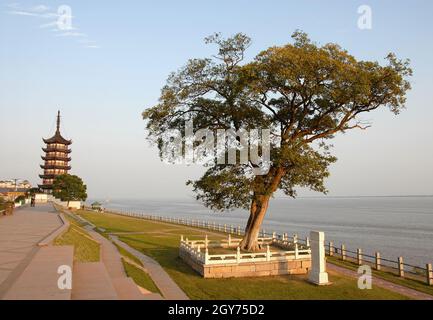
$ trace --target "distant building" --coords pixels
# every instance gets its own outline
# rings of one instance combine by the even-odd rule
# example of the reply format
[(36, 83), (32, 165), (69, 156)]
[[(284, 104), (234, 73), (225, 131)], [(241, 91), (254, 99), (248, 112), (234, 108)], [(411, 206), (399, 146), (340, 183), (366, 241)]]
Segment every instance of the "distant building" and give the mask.
[(43, 140), (46, 146), (43, 150), (46, 154), (41, 158), (46, 162), (40, 166), (44, 171), (40, 176), (42, 183), (38, 187), (48, 194), (52, 193), (53, 183), (56, 176), (67, 174), (70, 169), (69, 163), (71, 160), (70, 155), (71, 151), (69, 148), (73, 141), (64, 139), (60, 132), (60, 111), (58, 111), (57, 120), (57, 129), (53, 137)]
[(14, 188), (0, 188), (0, 196), (6, 200), (9, 201), (13, 201), (18, 197), (22, 195), (23, 196), (25, 196), (29, 190), (29, 188), (18, 188), (12, 187)]
[(11, 179), (9, 180), (1, 180), (0, 183), (0, 188), (13, 188), (24, 189), (28, 189), (32, 188), (32, 186), (28, 180), (21, 180)]

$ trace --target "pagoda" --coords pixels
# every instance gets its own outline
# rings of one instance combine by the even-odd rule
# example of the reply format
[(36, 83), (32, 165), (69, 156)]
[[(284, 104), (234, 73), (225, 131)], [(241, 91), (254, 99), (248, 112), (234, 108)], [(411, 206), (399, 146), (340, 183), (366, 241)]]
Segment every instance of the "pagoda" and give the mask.
[(45, 161), (44, 165), (39, 166), (45, 171), (39, 176), (42, 180), (42, 183), (38, 187), (46, 193), (52, 193), (53, 183), (56, 176), (67, 174), (70, 169), (69, 163), (71, 160), (70, 155), (71, 151), (69, 148), (73, 141), (64, 139), (60, 132), (60, 111), (58, 111), (57, 120), (57, 128), (55, 134), (50, 139), (42, 139), (46, 145), (46, 147), (42, 149), (46, 154), (40, 158)]

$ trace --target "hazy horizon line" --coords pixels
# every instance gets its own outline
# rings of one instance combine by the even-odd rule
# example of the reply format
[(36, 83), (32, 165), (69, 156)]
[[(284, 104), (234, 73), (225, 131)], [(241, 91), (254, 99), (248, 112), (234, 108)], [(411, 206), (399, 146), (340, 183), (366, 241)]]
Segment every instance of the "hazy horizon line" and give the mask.
[[(433, 194), (426, 194), (422, 195), (418, 194), (412, 195), (347, 195), (329, 196), (323, 195), (325, 196), (300, 196), (293, 198), (289, 197), (277, 196), (272, 199), (289, 199), (293, 200), (300, 199), (333, 199), (338, 198), (336, 199), (361, 198), (426, 198), (433, 197)], [(143, 201), (147, 200), (151, 201), (172, 200), (191, 200), (201, 202), (193, 197), (177, 197), (163, 198), (155, 197), (151, 198), (141, 197), (139, 198), (135, 197), (131, 198), (125, 197), (114, 198), (98, 197), (90, 197), (87, 199), (95, 200), (99, 200), (104, 199), (110, 201), (110, 202), (115, 201)]]

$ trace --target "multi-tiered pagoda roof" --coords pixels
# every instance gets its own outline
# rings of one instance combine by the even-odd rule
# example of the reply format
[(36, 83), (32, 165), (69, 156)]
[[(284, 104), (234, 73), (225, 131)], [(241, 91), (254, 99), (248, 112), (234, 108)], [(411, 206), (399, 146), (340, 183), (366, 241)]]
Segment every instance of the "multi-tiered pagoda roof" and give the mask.
[(46, 147), (42, 149), (46, 155), (41, 157), (44, 162), (40, 167), (45, 171), (39, 176), (42, 180), (42, 184), (38, 187), (51, 194), (55, 177), (63, 174), (67, 174), (71, 168), (69, 164), (71, 160), (70, 155), (71, 151), (69, 147), (73, 142), (64, 138), (60, 132), (60, 110), (57, 116), (57, 128), (55, 134), (50, 138), (43, 140), (46, 145)]

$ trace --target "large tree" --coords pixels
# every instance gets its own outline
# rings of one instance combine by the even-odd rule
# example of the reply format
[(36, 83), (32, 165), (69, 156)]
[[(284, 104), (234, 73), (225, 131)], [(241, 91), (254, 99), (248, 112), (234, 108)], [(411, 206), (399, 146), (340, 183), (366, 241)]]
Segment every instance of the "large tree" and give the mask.
[(82, 179), (76, 175), (62, 174), (64, 175), (57, 176), (54, 181), (53, 186), (53, 196), (63, 201), (68, 202), (68, 207), (70, 201), (85, 201), (87, 198), (87, 188)]
[(329, 165), (337, 160), (330, 154), (328, 141), (338, 133), (356, 129), (367, 129), (370, 124), (362, 120), (361, 115), (380, 108), (387, 108), (396, 115), (404, 108), (406, 92), (411, 88), (407, 79), (412, 73), (408, 61), (398, 60), (392, 52), (386, 57), (387, 65), (372, 61), (360, 61), (336, 44), (319, 45), (311, 41), (305, 33), (297, 31), (292, 36), (293, 42), (285, 45), (272, 47), (260, 53), (251, 62), (244, 62), (245, 52), (250, 44), (250, 39), (241, 33), (225, 40), (218, 34), (206, 38), (207, 43), (217, 43), (219, 51), (211, 58), (189, 60), (187, 64), (169, 77), (157, 105), (144, 111), (143, 118), (147, 120), (148, 139), (157, 144), (161, 152), (164, 147), (163, 141), (168, 131), (176, 129), (183, 133), (185, 121), (193, 121), (195, 129), (209, 129), (215, 132), (219, 129), (250, 130), (256, 128), (271, 128), (270, 167), (266, 174), (258, 175), (253, 173), (258, 164), (251, 162), (231, 165), (208, 163), (207, 170), (199, 180), (186, 182), (192, 185), (198, 199), (210, 208), (221, 211), (236, 208), (247, 208), (250, 213), (241, 247), (245, 250), (254, 251), (258, 249), (258, 234), (272, 195), (279, 190), (292, 197), (296, 197), (296, 188), (303, 187), (326, 193), (324, 179), (329, 176)]

